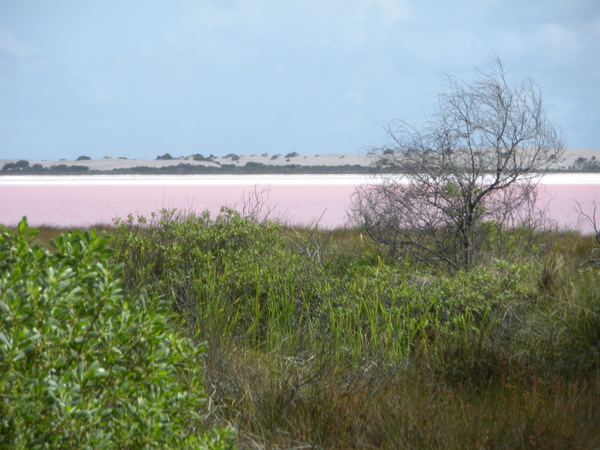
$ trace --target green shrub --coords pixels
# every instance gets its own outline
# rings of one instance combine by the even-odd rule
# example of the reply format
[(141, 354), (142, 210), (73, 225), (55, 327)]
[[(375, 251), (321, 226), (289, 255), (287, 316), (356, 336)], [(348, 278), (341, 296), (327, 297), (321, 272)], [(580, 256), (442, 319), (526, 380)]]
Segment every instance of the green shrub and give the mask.
[[(406, 358), (417, 351), (435, 355), (450, 344), (453, 350), (471, 339), (484, 339), (497, 319), (503, 317), (505, 311), (526, 300), (531, 293), (524, 280), (527, 270), (516, 265), (499, 265), (490, 269), (458, 274), (454, 277), (426, 279), (406, 268), (387, 263), (378, 256), (366, 252), (361, 255), (341, 254), (332, 249), (329, 240), (316, 240), (273, 223), (256, 223), (232, 210), (225, 209), (217, 216), (188, 214), (166, 211), (147, 219), (119, 221), (113, 245), (116, 259), (126, 266), (126, 286), (134, 292), (142, 285), (155, 293), (172, 297), (175, 309), (186, 318), (190, 335), (200, 332), (204, 338), (216, 343), (231, 339), (240, 339), (254, 347), (294, 353), (325, 340), (335, 349), (343, 349), (356, 360), (384, 352), (390, 361)], [(509, 326), (499, 326), (498, 333), (507, 335)]]
[(0, 448), (231, 448), (233, 433), (226, 429), (203, 435), (202, 410), (205, 398), (200, 358), (205, 350), (205, 344), (194, 344), (176, 333), (176, 318), (170, 311), (170, 303), (142, 292), (136, 297), (127, 297), (121, 287), (122, 268), (107, 262), (112, 252), (107, 246), (108, 239), (98, 236), (95, 231), (75, 231), (60, 236), (53, 242), (54, 252), (49, 252), (31, 242), (35, 235), (24, 218), (14, 233), (3, 233), (0, 242)]
[(292, 256), (286, 247), (282, 227), (274, 223), (264, 224), (256, 223), (225, 207), (214, 219), (208, 212), (198, 215), (164, 210), (148, 219), (139, 218), (137, 224), (131, 215), (126, 221), (119, 221), (113, 244), (116, 259), (125, 264), (125, 279), (127, 288), (135, 292), (142, 285), (158, 294), (171, 296), (176, 310), (187, 319), (192, 335), (199, 329), (206, 339), (212, 335), (219, 340), (232, 334), (258, 337), (267, 317), (267, 308), (272, 307), (279, 311), (283, 296), (287, 295), (285, 281), (294, 279), (294, 275), (302, 271), (302, 261)]

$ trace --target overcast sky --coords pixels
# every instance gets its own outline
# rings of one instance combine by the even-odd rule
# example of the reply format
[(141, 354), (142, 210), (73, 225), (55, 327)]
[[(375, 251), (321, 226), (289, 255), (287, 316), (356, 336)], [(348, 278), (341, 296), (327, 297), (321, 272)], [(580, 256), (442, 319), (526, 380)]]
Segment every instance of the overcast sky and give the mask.
[(443, 85), (440, 73), (447, 73), (468, 81), (476, 68), (486, 69), (493, 54), (499, 56), (510, 71), (509, 79), (515, 84), (530, 76), (540, 85), (549, 117), (563, 128), (569, 147), (600, 149), (600, 2), (596, 0), (181, 0), (0, 0), (0, 158), (47, 159), (90, 157), (154, 158), (167, 152), (174, 156), (200, 154), (299, 154), (354, 153), (382, 142), (381, 123), (399, 118), (417, 126), (431, 110), (433, 96)]

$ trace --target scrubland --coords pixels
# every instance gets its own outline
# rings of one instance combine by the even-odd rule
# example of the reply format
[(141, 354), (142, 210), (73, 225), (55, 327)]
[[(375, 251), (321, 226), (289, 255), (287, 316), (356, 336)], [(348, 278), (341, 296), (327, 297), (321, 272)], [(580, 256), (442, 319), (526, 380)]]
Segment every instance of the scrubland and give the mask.
[[(273, 222), (252, 220), (226, 208), (217, 217), (166, 210), (146, 218), (128, 217), (96, 233), (106, 238), (106, 260), (117, 272), (124, 298), (151, 298), (143, 302), (131, 302), (132, 308), (169, 308), (163, 315), (173, 334), (201, 352), (186, 354), (184, 375), (169, 372), (169, 383), (176, 383), (175, 392), (203, 388), (197, 417), (182, 418), (177, 428), (186, 435), (235, 428), (239, 448), (594, 448), (600, 446), (600, 275), (588, 262), (596, 239), (571, 231), (540, 232), (536, 245), (524, 247), (515, 239), (500, 253), (491, 248), (475, 269), (450, 273), (434, 266), (420, 266), (389, 258), (384, 248), (377, 247), (353, 228), (326, 230), (315, 227), (290, 227)], [(41, 229), (35, 240), (51, 254), (58, 250), (49, 243), (64, 230)], [(167, 382), (151, 374), (137, 380), (141, 385)], [(5, 273), (10, 270), (5, 248), (1, 258)], [(63, 242), (61, 261), (67, 258)], [(145, 359), (138, 357), (135, 364), (143, 365)]]

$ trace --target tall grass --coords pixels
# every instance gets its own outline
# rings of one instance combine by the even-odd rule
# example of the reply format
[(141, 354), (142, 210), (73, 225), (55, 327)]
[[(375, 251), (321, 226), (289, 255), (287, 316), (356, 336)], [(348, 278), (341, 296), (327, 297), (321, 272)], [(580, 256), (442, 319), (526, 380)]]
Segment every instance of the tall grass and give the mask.
[(519, 253), (517, 245), (509, 252), (488, 255), (486, 265), (469, 272), (449, 274), (392, 261), (353, 229), (321, 230), (317, 228), (291, 229), (272, 222), (259, 223), (226, 208), (218, 216), (165, 211), (146, 218), (119, 220), (112, 232), (116, 261), (125, 265), (125, 286), (132, 294), (144, 289), (171, 300), (184, 333), (210, 344), (206, 360), (206, 388), (211, 421), (228, 422), (237, 428), (241, 446), (251, 448), (411, 448), (452, 447), (479, 448), (579, 448), (600, 446), (600, 280), (597, 270), (579, 270), (594, 241), (573, 232), (555, 233), (545, 253)]

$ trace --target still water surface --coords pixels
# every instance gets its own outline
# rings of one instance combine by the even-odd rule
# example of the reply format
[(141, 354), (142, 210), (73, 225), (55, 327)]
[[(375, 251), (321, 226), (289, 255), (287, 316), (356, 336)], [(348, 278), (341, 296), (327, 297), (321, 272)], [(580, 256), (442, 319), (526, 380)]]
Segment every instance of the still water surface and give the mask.
[[(199, 212), (207, 210), (214, 214), (224, 205), (241, 208), (246, 197), (255, 190), (268, 189), (267, 205), (274, 208), (271, 217), (280, 218), (290, 224), (306, 224), (318, 221), (320, 226), (329, 228), (347, 225), (347, 213), (355, 187), (366, 182), (366, 177), (355, 175), (239, 176), (72, 176), (34, 177), (6, 176), (0, 177), (0, 223), (13, 226), (25, 215), (31, 225), (86, 226), (110, 222), (117, 217), (125, 218), (129, 214), (136, 216), (146, 216), (163, 208), (176, 208), (182, 210)], [(546, 176), (542, 181), (551, 216), (562, 226), (590, 231), (589, 227), (581, 222), (575, 210), (577, 201), (591, 212), (592, 202), (596, 198), (600, 203), (600, 174), (557, 174)]]

